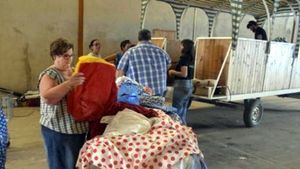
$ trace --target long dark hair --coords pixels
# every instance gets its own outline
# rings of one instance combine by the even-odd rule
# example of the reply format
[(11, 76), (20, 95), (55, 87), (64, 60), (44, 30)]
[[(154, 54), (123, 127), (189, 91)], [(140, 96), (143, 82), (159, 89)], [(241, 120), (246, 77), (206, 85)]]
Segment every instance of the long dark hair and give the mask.
[(99, 42), (99, 39), (94, 39), (90, 42), (89, 47), (90, 50), (91, 48), (92, 47), (94, 42), (98, 40)]
[(183, 49), (181, 51), (182, 56), (189, 57), (188, 60), (191, 62), (195, 61), (194, 60), (194, 42), (192, 40), (188, 39), (185, 39), (181, 41), (181, 43), (183, 47)]

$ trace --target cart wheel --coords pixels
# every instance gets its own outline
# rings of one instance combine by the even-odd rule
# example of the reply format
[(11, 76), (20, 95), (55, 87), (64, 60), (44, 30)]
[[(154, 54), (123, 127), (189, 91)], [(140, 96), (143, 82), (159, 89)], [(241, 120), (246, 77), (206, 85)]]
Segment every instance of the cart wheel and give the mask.
[(244, 101), (244, 116), (243, 114), (244, 122), (246, 127), (253, 127), (259, 125), (260, 122), (262, 118), (263, 114), (263, 108), (260, 99), (249, 99)]

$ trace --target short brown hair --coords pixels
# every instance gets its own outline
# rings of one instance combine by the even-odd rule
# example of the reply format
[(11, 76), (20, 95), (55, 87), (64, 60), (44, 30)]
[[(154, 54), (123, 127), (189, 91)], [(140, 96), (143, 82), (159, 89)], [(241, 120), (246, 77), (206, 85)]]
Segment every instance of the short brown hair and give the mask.
[(50, 55), (53, 57), (57, 55), (61, 55), (68, 51), (69, 49), (73, 49), (73, 44), (71, 43), (67, 40), (62, 38), (59, 38), (57, 39), (50, 44)]

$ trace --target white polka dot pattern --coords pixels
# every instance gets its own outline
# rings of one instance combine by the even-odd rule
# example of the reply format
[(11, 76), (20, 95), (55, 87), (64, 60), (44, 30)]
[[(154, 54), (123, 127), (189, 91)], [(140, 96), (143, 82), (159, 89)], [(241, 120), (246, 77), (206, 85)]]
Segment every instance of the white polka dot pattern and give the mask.
[(77, 167), (82, 168), (89, 168), (93, 166), (101, 168), (122, 169), (138, 169), (142, 168), (153, 169), (160, 169), (172, 168), (173, 165), (187, 156), (191, 154), (202, 154), (198, 147), (197, 138), (190, 127), (184, 126), (177, 122), (174, 122), (168, 115), (157, 109), (160, 118), (159, 122), (155, 123), (147, 134), (132, 134), (108, 137), (102, 137), (98, 136), (91, 140), (87, 141), (81, 150), (77, 163)]

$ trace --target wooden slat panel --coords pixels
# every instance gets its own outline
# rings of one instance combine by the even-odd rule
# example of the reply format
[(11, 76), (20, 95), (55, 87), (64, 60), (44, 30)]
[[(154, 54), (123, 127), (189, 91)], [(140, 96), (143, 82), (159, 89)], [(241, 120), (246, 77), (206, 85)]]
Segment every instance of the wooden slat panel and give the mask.
[(167, 45), (166, 50), (170, 57), (172, 61), (172, 63), (176, 63), (178, 62), (181, 55), (181, 50), (180, 46), (181, 44), (180, 40), (167, 40)]
[[(293, 58), (294, 44), (276, 42), (272, 42), (269, 56), (265, 54), (267, 43), (266, 41), (256, 40), (252, 39), (240, 38), (238, 41), (238, 45), (236, 51), (232, 51), (230, 58), (224, 71), (225, 75), (223, 75), (218, 85), (222, 85), (226, 84), (228, 89), (227, 93), (231, 95), (236, 95), (256, 93), (270, 91), (283, 90), (291, 88), (300, 88), (300, 60), (296, 59), (293, 67)], [(207, 79), (216, 79), (226, 52), (225, 48), (228, 48), (231, 39), (213, 38), (209, 38), (207, 39), (198, 39), (196, 46), (196, 54), (195, 67), (196, 65), (195, 74), (195, 78), (200, 80)]]
[(238, 41), (238, 45), (235, 53), (231, 56), (230, 63), (229, 71), (230, 75), (230, 80), (227, 84), (231, 95), (236, 94), (243, 94), (248, 93), (261, 92), (263, 88), (263, 84), (265, 67), (265, 62), (266, 56), (265, 52), (266, 46), (266, 42), (257, 40), (240, 38)]
[[(209, 38), (205, 39), (197, 39), (196, 47), (195, 70), (195, 78), (200, 80), (207, 79), (216, 79), (217, 77), (223, 62), (224, 58), (225, 57), (228, 50), (228, 48), (231, 42), (231, 38)], [(226, 75), (228, 64), (226, 64), (227, 67), (224, 68), (225, 75), (224, 73), (222, 74), (219, 82), (218, 85), (223, 85), (223, 87), (226, 83), (226, 79), (227, 79)]]
[(167, 42), (166, 38), (162, 37), (152, 37), (151, 40), (152, 43), (160, 48), (161, 48), (165, 50), (166, 50), (166, 42), (167, 44), (166, 40)]
[(288, 89), (290, 81), (292, 68), (294, 46), (293, 44), (276, 42), (272, 42), (271, 45), (270, 56), (269, 54), (266, 70), (265, 78), (264, 91), (270, 91), (275, 90)]

